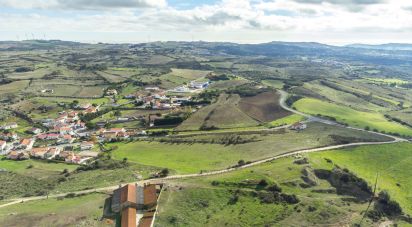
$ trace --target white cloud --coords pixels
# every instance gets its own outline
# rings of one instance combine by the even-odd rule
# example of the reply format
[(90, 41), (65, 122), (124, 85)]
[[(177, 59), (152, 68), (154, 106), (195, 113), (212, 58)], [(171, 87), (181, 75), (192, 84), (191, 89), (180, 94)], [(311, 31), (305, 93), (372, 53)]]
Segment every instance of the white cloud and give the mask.
[[(47, 33), (59, 32), (64, 33), (70, 32), (74, 33), (83, 32), (89, 35), (94, 32), (115, 33), (128, 33), (149, 35), (153, 34), (153, 39), (172, 40), (187, 38), (189, 33), (195, 34), (198, 39), (207, 39), (217, 41), (238, 41), (235, 39), (265, 40), (288, 39), (308, 41), (359, 39), (358, 41), (383, 39), (387, 37), (390, 42), (395, 41), (396, 35), (401, 36), (396, 40), (406, 40), (406, 36), (412, 34), (412, 11), (408, 10), (412, 4), (396, 0), (354, 0), (350, 1), (332, 0), (311, 0), (311, 2), (298, 0), (225, 0), (212, 5), (202, 5), (191, 9), (181, 10), (169, 5), (163, 0), (123, 0), (119, 1), (109, 0), (65, 0), (46, 1), (36, 0), (18, 1), (0, 0), (0, 5), (6, 5), (17, 8), (27, 8), (58, 9), (81, 10), (68, 17), (55, 17), (36, 11), (37, 14), (22, 14), (14, 13), (0, 15), (0, 31), (8, 32), (39, 31)], [(80, 11), (84, 9), (110, 9), (120, 7), (120, 11), (105, 10), (90, 14)], [(346, 5), (361, 6), (363, 10), (354, 10)], [(104, 41), (105, 37), (98, 36)]]
[(0, 6), (6, 7), (28, 9), (60, 9), (64, 10), (68, 9), (81, 10), (99, 10), (104, 9), (127, 8), (150, 8), (165, 7), (167, 4), (166, 0), (26, 0), (22, 1), (16, 0), (0, 0)]

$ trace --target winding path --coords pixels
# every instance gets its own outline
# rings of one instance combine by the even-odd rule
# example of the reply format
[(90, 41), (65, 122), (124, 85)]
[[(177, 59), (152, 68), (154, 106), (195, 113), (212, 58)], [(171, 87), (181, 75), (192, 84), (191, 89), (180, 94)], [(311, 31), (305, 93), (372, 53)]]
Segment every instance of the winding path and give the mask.
[[(373, 145), (388, 144), (402, 142), (406, 142), (408, 140), (394, 136), (376, 132), (369, 131), (362, 129), (345, 126), (332, 121), (326, 120), (303, 113), (289, 107), (285, 103), (288, 93), (279, 90), (281, 95), (280, 102), (281, 107), (289, 111), (306, 117), (310, 121), (314, 121), (346, 128), (356, 130), (368, 132), (370, 133), (389, 137), (393, 139), (392, 141), (380, 142), (362, 142), (330, 146), (308, 149), (304, 149), (288, 152), (268, 158), (257, 160), (245, 165), (238, 167), (234, 167), (226, 169), (194, 174), (174, 175), (163, 178), (148, 179), (129, 183), (133, 184), (136, 183), (138, 184), (153, 183), (163, 183), (170, 180), (189, 178), (200, 177), (222, 174), (234, 171), (251, 167), (275, 160), (307, 153), (318, 152), (336, 149), (366, 145)], [(74, 194), (76, 195), (97, 192), (106, 192), (111, 191), (119, 187), (119, 184), (114, 186), (104, 187), (100, 188), (70, 192), (50, 195), (48, 196), (41, 196), (21, 198), (17, 198), (10, 200), (11, 202), (0, 205), (0, 208), (6, 207), (11, 205), (29, 201), (40, 200), (50, 198), (64, 197), (69, 194)]]

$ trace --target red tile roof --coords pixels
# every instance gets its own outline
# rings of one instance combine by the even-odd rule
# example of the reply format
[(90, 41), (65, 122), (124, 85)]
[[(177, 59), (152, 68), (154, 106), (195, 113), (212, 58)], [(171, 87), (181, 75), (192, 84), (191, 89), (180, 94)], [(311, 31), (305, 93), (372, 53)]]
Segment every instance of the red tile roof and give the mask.
[(124, 227), (136, 227), (137, 223), (136, 222), (136, 209), (134, 208), (127, 208), (123, 210), (121, 216), (121, 226)]

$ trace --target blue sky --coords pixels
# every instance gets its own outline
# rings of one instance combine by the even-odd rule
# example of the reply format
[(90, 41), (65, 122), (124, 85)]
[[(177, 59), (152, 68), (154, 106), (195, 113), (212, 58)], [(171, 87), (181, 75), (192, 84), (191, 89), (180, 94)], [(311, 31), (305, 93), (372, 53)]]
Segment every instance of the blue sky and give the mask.
[(412, 35), (412, 4), (402, 0), (196, 0), (34, 0), (0, 0), (0, 40), (20, 40), (33, 37), (38, 38), (70, 40), (86, 42), (134, 43), (152, 41), (184, 40), (225, 41), (244, 43), (259, 43), (277, 40), (282, 41), (313, 41), (331, 44), (409, 42)]

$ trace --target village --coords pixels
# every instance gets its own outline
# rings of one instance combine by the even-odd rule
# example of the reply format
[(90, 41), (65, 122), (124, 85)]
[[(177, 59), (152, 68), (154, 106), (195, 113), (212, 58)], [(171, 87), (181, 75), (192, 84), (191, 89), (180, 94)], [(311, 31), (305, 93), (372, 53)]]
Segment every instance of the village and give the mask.
[[(0, 154), (6, 158), (11, 160), (40, 159), (76, 164), (84, 164), (98, 156), (100, 150), (99, 144), (107, 142), (126, 140), (132, 137), (146, 136), (146, 130), (141, 130), (121, 128), (111, 128), (99, 127), (95, 129), (88, 128), (86, 122), (81, 121), (81, 116), (98, 113), (101, 109), (101, 106), (88, 103), (82, 105), (77, 104), (67, 110), (60, 112), (57, 118), (50, 118), (42, 119), (39, 123), (43, 127), (33, 127), (26, 131), (32, 137), (22, 137), (13, 130), (19, 127), (18, 123), (12, 122), (0, 126)], [(179, 95), (179, 93), (198, 93), (208, 87), (210, 81), (199, 82), (193, 81), (188, 84), (167, 91), (157, 87), (146, 87), (142, 90), (131, 94), (125, 95), (123, 99), (129, 99), (136, 104), (137, 108), (157, 110), (165, 110), (178, 108), (183, 104), (192, 100), (192, 96), (187, 96)], [(116, 89), (110, 89), (106, 91), (106, 96), (114, 97), (119, 94)], [(148, 127), (154, 126), (152, 122)]]

